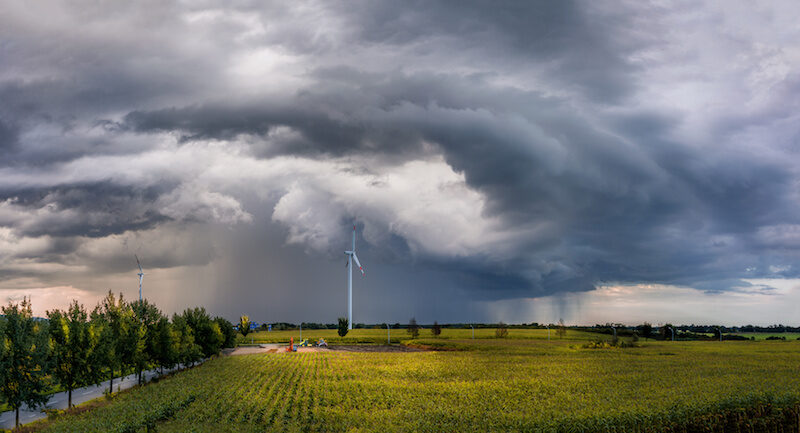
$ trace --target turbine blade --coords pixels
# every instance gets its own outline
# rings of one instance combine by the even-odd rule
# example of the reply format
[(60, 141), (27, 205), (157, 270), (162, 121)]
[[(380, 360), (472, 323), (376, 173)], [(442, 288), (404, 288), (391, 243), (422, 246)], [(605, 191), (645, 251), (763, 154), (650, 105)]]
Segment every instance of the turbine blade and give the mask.
[(363, 275), (365, 275), (365, 273), (360, 263), (356, 254), (354, 252), (353, 257), (354, 259), (357, 266), (358, 266), (359, 270), (362, 274)]
[(352, 251), (355, 252), (355, 245), (356, 231), (356, 227), (354, 224), (353, 228), (352, 243)]
[(143, 272), (142, 267), (139, 260), (137, 255), (135, 255), (135, 256), (137, 263), (138, 266), (140, 270), (140, 272)]

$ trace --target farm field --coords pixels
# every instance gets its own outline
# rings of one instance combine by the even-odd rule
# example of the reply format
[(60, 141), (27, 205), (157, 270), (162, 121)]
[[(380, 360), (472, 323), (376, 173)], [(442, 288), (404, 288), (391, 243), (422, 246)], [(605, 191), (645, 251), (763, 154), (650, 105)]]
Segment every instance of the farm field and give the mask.
[(650, 342), (628, 349), (584, 349), (581, 341), (507, 339), (451, 340), (420, 339), (419, 344), (436, 344), (464, 350), (394, 353), (319, 352), (315, 353), (283, 353), (219, 357), (186, 372), (122, 394), (104, 406), (82, 414), (61, 416), (42, 425), (43, 432), (143, 431), (147, 424), (161, 432), (188, 432), (329, 431), (333, 432), (440, 431), (631, 431), (685, 431), (688, 422), (724, 431), (723, 424), (732, 420), (743, 429), (749, 421), (744, 413), (749, 406), (778, 418), (793, 417), (795, 427), (800, 393), (800, 342)]
[[(302, 331), (302, 338), (315, 341), (323, 337), (328, 343), (337, 344), (387, 344), (387, 329), (356, 329), (349, 331), (345, 337), (339, 337), (336, 329), (311, 329)], [(237, 340), (238, 344), (263, 343), (286, 343), (293, 337), (296, 342), (300, 340), (301, 335), (299, 330), (285, 330), (281, 331), (259, 331), (248, 334), (246, 338), (238, 335)], [(509, 329), (508, 339), (528, 339), (547, 340), (549, 332), (545, 329)], [(555, 329), (550, 329), (550, 340), (584, 340), (595, 338), (603, 334), (592, 333), (568, 329), (562, 339), (557, 336)], [(443, 328), (440, 336), (435, 340), (467, 340), (472, 339), (472, 329), (455, 329)], [(475, 328), (474, 333), (475, 339), (495, 339), (495, 328)], [(391, 329), (391, 342), (395, 344), (410, 339), (406, 329)], [(420, 329), (419, 338), (432, 337), (430, 329)]]
[(785, 337), (786, 340), (796, 340), (800, 337), (800, 333), (789, 333), (791, 332), (783, 333), (762, 333), (754, 332), (752, 333), (740, 333), (734, 334), (749, 338), (753, 337), (757, 340), (764, 340), (769, 337)]

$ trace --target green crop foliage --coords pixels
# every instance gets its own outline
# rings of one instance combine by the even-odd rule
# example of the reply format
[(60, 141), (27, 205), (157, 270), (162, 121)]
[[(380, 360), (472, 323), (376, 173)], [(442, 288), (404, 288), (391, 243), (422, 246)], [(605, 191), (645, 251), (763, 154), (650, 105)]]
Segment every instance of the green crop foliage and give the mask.
[(396, 353), (357, 353), (349, 352), (279, 353), (215, 358), (200, 366), (155, 383), (120, 395), (107, 405), (81, 414), (64, 416), (48, 422), (43, 432), (89, 432), (116, 431), (121, 426), (153, 426), (159, 432), (258, 432), (269, 431), (392, 432), (396, 431), (465, 432), (513, 431), (534, 432), (656, 432), (795, 431), (800, 420), (800, 342), (653, 342), (630, 348), (584, 349), (581, 341), (548, 341), (540, 339), (515, 339), (513, 328), (508, 339), (420, 339), (419, 344), (439, 343), (463, 350)]

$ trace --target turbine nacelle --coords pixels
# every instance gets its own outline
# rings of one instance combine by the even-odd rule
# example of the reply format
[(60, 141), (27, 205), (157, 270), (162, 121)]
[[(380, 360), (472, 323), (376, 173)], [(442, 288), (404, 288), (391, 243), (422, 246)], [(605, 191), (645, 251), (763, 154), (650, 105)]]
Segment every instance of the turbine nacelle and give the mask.
[[(352, 251), (345, 251), (344, 253), (348, 256), (353, 258), (353, 259), (358, 267), (359, 271), (361, 272), (363, 277), (365, 274), (365, 272), (359, 261), (356, 253)], [(345, 264), (346, 266), (350, 263), (349, 262)]]

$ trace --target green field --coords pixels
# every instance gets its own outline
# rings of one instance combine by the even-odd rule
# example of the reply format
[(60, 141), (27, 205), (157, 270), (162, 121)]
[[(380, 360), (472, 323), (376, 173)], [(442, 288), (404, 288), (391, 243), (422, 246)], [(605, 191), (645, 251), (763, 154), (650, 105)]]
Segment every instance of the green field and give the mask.
[[(328, 343), (337, 344), (387, 344), (387, 329), (382, 329), (356, 329), (349, 331), (345, 337), (339, 337), (336, 330), (332, 329), (320, 330), (302, 330), (302, 338), (315, 341), (323, 337)], [(248, 334), (246, 338), (240, 335), (236, 338), (239, 344), (262, 343), (287, 343), (292, 337), (296, 342), (300, 340), (301, 335), (299, 330), (291, 330), (287, 331), (260, 331)], [(547, 340), (549, 332), (545, 329), (509, 329), (508, 339), (532, 339)], [(552, 341), (561, 340), (584, 340), (595, 338), (601, 334), (572, 330), (567, 330), (563, 338), (557, 336), (555, 329), (550, 329), (550, 337)], [(463, 340), (472, 339), (472, 329), (451, 329), (443, 328), (441, 333), (437, 340)], [(409, 339), (409, 335), (406, 329), (391, 329), (391, 343), (398, 343)], [(475, 339), (494, 339), (496, 330), (492, 328), (474, 329)], [(431, 329), (420, 329), (419, 338), (432, 338)]]
[(788, 340), (796, 340), (800, 337), (800, 333), (738, 333), (734, 335), (738, 335), (743, 336), (749, 338), (753, 337), (757, 340), (764, 340), (769, 337), (784, 337)]
[[(397, 353), (282, 353), (221, 357), (157, 383), (123, 393), (103, 407), (82, 414), (68, 415), (46, 422), (44, 432), (71, 432), (142, 431), (149, 424), (160, 432), (241, 432), (286, 431), (375, 432), (400, 431), (476, 431), (728, 431), (726, 421), (745, 431), (773, 431), (773, 427), (762, 425), (765, 415), (797, 429), (800, 396), (800, 342), (648, 342), (630, 349), (585, 349), (580, 340), (547, 341), (542, 339), (422, 339), (417, 342), (464, 350)], [(761, 414), (762, 420), (750, 419)]]

